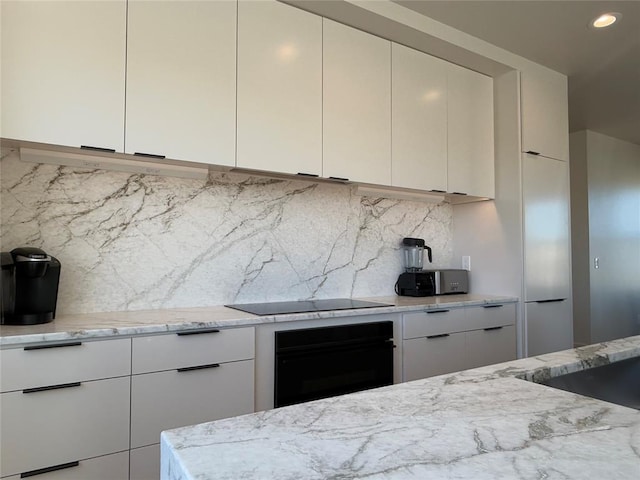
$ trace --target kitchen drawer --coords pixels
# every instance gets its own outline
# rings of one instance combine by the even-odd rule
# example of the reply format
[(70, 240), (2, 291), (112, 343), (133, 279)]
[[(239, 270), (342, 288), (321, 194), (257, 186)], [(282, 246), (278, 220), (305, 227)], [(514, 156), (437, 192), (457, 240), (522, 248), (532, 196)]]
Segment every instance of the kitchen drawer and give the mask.
[(137, 448), (130, 450), (130, 475), (129, 480), (160, 480), (160, 444), (155, 444), (145, 447)]
[(407, 339), (462, 331), (466, 330), (465, 317), (465, 312), (463, 308), (457, 308), (453, 309), (440, 309), (426, 310), (422, 312), (409, 313), (403, 315), (404, 323), (403, 338)]
[(57, 344), (44, 343), (39, 345), (0, 351), (0, 361), (1, 369), (0, 384), (2, 392), (52, 385), (130, 375), (131, 371), (131, 339), (116, 339), (91, 342), (70, 341)]
[(137, 338), (133, 338), (132, 370), (135, 374), (174, 369), (209, 364), (250, 359), (255, 357), (255, 339), (254, 328), (241, 328), (237, 329), (206, 329), (186, 331), (169, 334)]
[(173, 428), (254, 412), (254, 360), (247, 360), (221, 364), (217, 367), (179, 371), (173, 370), (132, 376), (131, 418), (131, 448), (159, 443), (161, 431)]
[[(33, 480), (127, 480), (129, 477), (129, 455), (127, 451), (80, 461), (72, 464), (65, 464), (53, 466), (60, 468), (49, 472), (34, 474)], [(21, 478), (20, 474), (3, 479), (5, 480), (17, 480)], [(159, 474), (155, 479), (159, 479)]]
[(465, 358), (465, 333), (455, 333), (451, 334), (444, 334), (429, 338), (425, 337), (411, 339), (403, 341), (403, 381), (409, 381), (461, 370), (467, 368)]
[(82, 383), (78, 385), (28, 393), (21, 391), (0, 394), (1, 409), (0, 414), (0, 460), (1, 476), (10, 475), (112, 453), (129, 450), (130, 377), (121, 377)]
[(516, 359), (516, 335), (515, 326), (511, 325), (466, 332), (467, 338), (466, 350), (467, 360), (467, 368), (472, 368), (499, 363)]
[(490, 305), (465, 308), (466, 322), (467, 330), (475, 330), (494, 327), (498, 326), (515, 325), (516, 321), (516, 304), (497, 304), (495, 305)]

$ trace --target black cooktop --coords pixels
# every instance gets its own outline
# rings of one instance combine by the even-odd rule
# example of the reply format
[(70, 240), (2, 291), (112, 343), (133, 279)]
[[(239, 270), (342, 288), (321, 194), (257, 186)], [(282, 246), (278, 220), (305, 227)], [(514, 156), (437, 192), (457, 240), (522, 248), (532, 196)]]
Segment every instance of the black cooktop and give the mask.
[(276, 302), (224, 305), (227, 307), (253, 314), (262, 316), (269, 315), (301, 313), (335, 310), (356, 309), (391, 306), (390, 304), (349, 299), (324, 299), (320, 300), (315, 300)]

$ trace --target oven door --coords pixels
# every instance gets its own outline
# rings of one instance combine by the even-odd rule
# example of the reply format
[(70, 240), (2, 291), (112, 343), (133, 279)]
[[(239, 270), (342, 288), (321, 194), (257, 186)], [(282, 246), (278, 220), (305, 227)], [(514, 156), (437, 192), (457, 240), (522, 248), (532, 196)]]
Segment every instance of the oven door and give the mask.
[[(393, 355), (392, 322), (378, 322), (374, 324), (353, 325), (283, 332), (276, 332), (275, 387), (274, 405), (278, 407), (393, 384)], [(279, 341), (278, 335), (288, 335), (285, 342)], [(317, 342), (309, 341), (310, 333), (318, 338)], [(296, 336), (299, 336), (301, 344), (297, 345)]]

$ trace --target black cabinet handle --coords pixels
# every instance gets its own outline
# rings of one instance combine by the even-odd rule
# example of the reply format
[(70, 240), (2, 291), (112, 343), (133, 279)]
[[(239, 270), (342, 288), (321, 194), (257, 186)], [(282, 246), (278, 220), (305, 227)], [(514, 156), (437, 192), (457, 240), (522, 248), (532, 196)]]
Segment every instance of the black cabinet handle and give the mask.
[(442, 338), (450, 336), (450, 334), (441, 334), (437, 335), (434, 335), (425, 337), (428, 339), (433, 339)]
[(81, 346), (82, 342), (77, 341), (79, 342), (72, 342), (61, 344), (44, 345), (40, 345), (30, 346), (24, 347), (24, 351), (41, 350), (43, 349), (60, 348), (76, 346)]
[(449, 309), (441, 309), (439, 310), (430, 310), (424, 311), (428, 314), (446, 313), (450, 311)]
[(177, 372), (186, 372), (190, 371), (207, 369), (216, 368), (220, 367), (220, 364), (207, 364), (209, 365), (204, 365), (188, 367), (180, 368), (177, 369)]
[(99, 147), (85, 145), (81, 145), (80, 149), (109, 153), (115, 153), (116, 151), (115, 149)]
[(498, 305), (485, 305), (482, 307), (486, 309), (493, 308), (499, 308), (504, 306), (500, 304)]
[(484, 331), (492, 331), (499, 330), (503, 328), (503, 326), (497, 326), (499, 327), (494, 327), (484, 328)]
[(524, 152), (531, 155), (534, 155), (536, 156), (540, 155), (540, 152), (536, 152), (536, 151), (529, 150), (529, 151)]
[(25, 394), (40, 392), (61, 389), (68, 388), (77, 387), (81, 386), (81, 382), (72, 382), (74, 383), (61, 384), (41, 387), (31, 388), (26, 389), (22, 390), (22, 393)]
[(30, 471), (26, 472), (20, 474), (20, 478), (25, 478), (56, 471), (75, 467), (79, 466), (80, 462), (79, 461), (71, 462), (54, 466), (44, 468)]
[(201, 334), (215, 333), (219, 333), (221, 331), (218, 329), (203, 329), (201, 330), (193, 330), (178, 332), (177, 333), (178, 336), (196, 335)]
[(559, 299), (555, 299), (543, 300), (536, 301), (535, 303), (543, 304), (544, 303), (553, 303), (565, 301), (564, 297)]
[(452, 194), (456, 195), (460, 195), (465, 196), (469, 194), (462, 192), (452, 192)]
[(298, 172), (297, 175), (307, 177), (311, 177), (316, 178), (320, 176), (316, 174), (305, 173), (303, 172)]
[(330, 176), (329, 179), (339, 181), (348, 182), (349, 180), (348, 178), (338, 177)]
[(436, 193), (446, 193), (446, 191), (444, 190), (432, 189), (429, 191)]
[(137, 156), (149, 158), (160, 159), (164, 159), (167, 157), (164, 155), (154, 154), (139, 152), (135, 152), (134, 155)]

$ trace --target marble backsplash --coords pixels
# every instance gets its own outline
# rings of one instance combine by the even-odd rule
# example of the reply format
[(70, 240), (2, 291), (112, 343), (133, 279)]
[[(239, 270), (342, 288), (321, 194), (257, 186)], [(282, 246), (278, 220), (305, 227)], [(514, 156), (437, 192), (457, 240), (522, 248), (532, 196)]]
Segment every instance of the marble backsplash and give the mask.
[(433, 267), (450, 267), (452, 260), (452, 206), (356, 196), (352, 186), (263, 178), (241, 174), (212, 172), (206, 181), (54, 166), (22, 162), (14, 151), (1, 160), (1, 245), (4, 252), (19, 246), (36, 246), (59, 259), (62, 265), (57, 313), (73, 313), (206, 306), (234, 303), (391, 295), (396, 278), (402, 269), (400, 243), (403, 236), (423, 237), (434, 252)]

